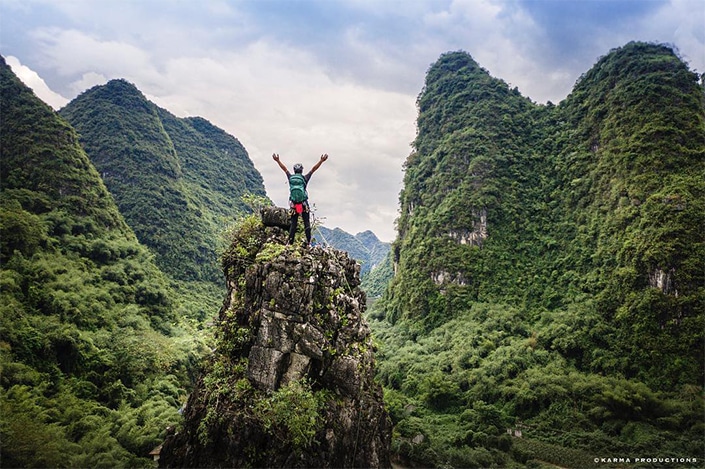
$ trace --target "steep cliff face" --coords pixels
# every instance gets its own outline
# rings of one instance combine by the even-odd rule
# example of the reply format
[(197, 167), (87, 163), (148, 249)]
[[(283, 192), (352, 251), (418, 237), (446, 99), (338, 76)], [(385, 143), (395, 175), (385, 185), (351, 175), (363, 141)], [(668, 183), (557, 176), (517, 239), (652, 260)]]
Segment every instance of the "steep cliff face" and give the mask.
[[(400, 197), (399, 237), (394, 244), (396, 275), (389, 290), (385, 313), (390, 322), (408, 320), (423, 333), (441, 325), (478, 302), (515, 305), (527, 309), (527, 318), (546, 318), (545, 311), (563, 311), (581, 303), (581, 321), (590, 316), (593, 325), (582, 331), (584, 343), (565, 352), (587, 370), (618, 371), (664, 390), (675, 384), (702, 382), (703, 269), (703, 187), (705, 119), (702, 88), (697, 75), (667, 46), (632, 42), (609, 53), (580, 79), (570, 96), (558, 106), (536, 106), (500, 80), (493, 78), (463, 51), (443, 55), (430, 69), (419, 102), (418, 135), (406, 164), (404, 187)], [(594, 324), (600, 324), (607, 329), (596, 337)], [(576, 334), (572, 325), (567, 327), (573, 341)]]
[(232, 245), (223, 258), (228, 290), (219, 318), (216, 350), (186, 407), (184, 429), (165, 441), (160, 461), (162, 467), (389, 467), (391, 424), (383, 405), (381, 388), (374, 382), (374, 359), (370, 332), (362, 316), (365, 306), (365, 294), (359, 287), (359, 265), (344, 252), (320, 247), (305, 249), (285, 245), (285, 231), (275, 226), (265, 227), (259, 219), (248, 219), (234, 236)]
[[(571, 94), (559, 105), (538, 106), (483, 70), (466, 52), (445, 53), (429, 70), (419, 100), (418, 134), (405, 167), (404, 187), (400, 195), (399, 237), (393, 244), (396, 276), (370, 317), (386, 319), (371, 325), (382, 342), (377, 378), (385, 387), (400, 455), (423, 467), (505, 467), (534, 458), (563, 467), (587, 467), (597, 455), (621, 452), (652, 454), (705, 453), (701, 432), (705, 301), (705, 234), (705, 99), (701, 79), (669, 46), (632, 42), (607, 54), (579, 79)], [(501, 439), (516, 421), (525, 424), (523, 438)], [(539, 450), (538, 441), (558, 446)], [(572, 449), (586, 452), (569, 460)], [(418, 433), (428, 438), (415, 446)]]

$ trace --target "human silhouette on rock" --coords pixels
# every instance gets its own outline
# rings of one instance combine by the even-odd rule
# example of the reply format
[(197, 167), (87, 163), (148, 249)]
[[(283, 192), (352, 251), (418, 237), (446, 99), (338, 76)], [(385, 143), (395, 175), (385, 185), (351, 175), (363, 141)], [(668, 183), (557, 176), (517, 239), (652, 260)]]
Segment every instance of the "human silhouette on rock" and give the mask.
[(303, 175), (303, 167), (300, 163), (296, 163), (293, 167), (294, 173), (292, 174), (285, 165), (281, 162), (279, 154), (274, 153), (272, 157), (287, 176), (290, 190), (289, 203), (291, 218), (291, 222), (289, 230), (289, 244), (293, 244), (298, 222), (299, 215), (302, 216), (306, 238), (306, 245), (309, 246), (311, 242), (310, 209), (308, 201), (307, 185), (312, 175), (328, 158), (327, 154), (321, 155), (320, 159), (311, 169), (307, 174)]

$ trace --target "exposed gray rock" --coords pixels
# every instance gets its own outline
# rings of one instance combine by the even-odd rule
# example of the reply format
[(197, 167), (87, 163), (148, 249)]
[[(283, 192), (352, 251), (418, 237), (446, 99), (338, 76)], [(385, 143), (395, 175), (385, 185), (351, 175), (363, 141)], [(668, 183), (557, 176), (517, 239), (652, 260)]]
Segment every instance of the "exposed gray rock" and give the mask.
[(288, 229), (290, 225), (290, 219), (289, 210), (279, 207), (263, 207), (260, 211), (263, 224), (268, 227), (278, 227), (284, 229)]
[(366, 304), (364, 292), (359, 288), (359, 265), (344, 252), (329, 248), (285, 246), (286, 232), (271, 225), (274, 211), (269, 211), (266, 226), (244, 225), (224, 258), (228, 292), (219, 316), (216, 351), (186, 406), (184, 429), (164, 441), (159, 467), (390, 467), (391, 424), (383, 404), (381, 387), (374, 382), (374, 359), (370, 331), (362, 316)]

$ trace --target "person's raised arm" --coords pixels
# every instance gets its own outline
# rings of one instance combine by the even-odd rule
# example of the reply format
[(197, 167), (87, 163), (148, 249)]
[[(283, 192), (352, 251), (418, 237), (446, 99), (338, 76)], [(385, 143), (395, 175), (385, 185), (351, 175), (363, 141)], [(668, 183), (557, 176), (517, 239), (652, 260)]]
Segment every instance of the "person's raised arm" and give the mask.
[(289, 174), (289, 170), (287, 168), (280, 160), (279, 154), (273, 153), (272, 157), (274, 161), (276, 161), (280, 168), (287, 174)]
[(328, 159), (328, 155), (326, 154), (322, 154), (324, 155), (321, 155), (320, 159), (312, 168), (309, 174), (313, 174), (323, 163), (324, 162)]

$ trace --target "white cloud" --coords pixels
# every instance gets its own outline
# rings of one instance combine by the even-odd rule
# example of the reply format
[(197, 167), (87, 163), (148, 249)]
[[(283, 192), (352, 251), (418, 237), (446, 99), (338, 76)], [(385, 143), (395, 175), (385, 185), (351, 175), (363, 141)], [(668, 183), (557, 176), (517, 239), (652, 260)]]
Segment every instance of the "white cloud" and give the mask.
[(72, 29), (67, 30), (51, 27), (38, 29), (32, 32), (32, 36), (37, 42), (41, 50), (45, 65), (55, 70), (61, 75), (69, 77), (91, 73), (98, 74), (112, 78), (133, 75), (139, 75), (143, 81), (153, 81), (158, 78), (158, 73), (155, 68), (150, 54), (141, 47), (124, 42), (113, 40), (101, 40), (78, 30)]
[(68, 103), (68, 99), (51, 90), (40, 76), (28, 67), (20, 63), (19, 59), (13, 56), (7, 56), (6, 62), (22, 82), (32, 89), (36, 95), (46, 103), (56, 110)]
[(89, 72), (83, 74), (79, 80), (72, 82), (70, 86), (72, 91), (75, 96), (86, 90), (95, 86), (100, 85), (107, 84), (108, 78), (101, 74), (93, 72)]

